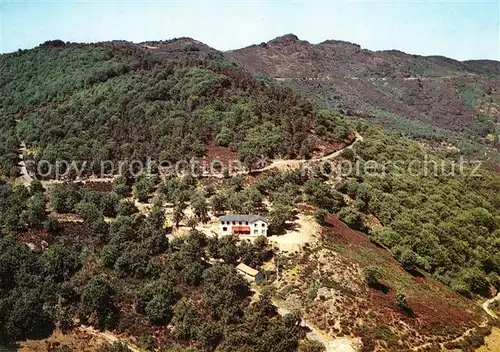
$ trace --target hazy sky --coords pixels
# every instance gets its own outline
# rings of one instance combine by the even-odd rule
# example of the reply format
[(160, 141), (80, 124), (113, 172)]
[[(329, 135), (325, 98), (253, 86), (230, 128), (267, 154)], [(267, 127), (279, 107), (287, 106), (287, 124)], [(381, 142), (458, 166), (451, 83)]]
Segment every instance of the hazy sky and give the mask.
[(443, 55), (459, 59), (486, 58), (500, 60), (500, 0), (451, 2), (447, 1), (432, 2), (416, 1), (361, 1), (357, 2), (323, 1), (294, 2), (288, 1), (149, 1), (70, 1), (38, 1), (0, 0), (1, 12), (0, 52), (11, 52), (21, 48), (31, 48), (49, 39), (61, 39), (65, 41), (88, 42), (122, 39), (136, 42), (140, 41), (169, 39), (182, 36), (192, 37), (220, 50), (234, 49), (263, 42), (287, 33), (295, 33), (299, 38), (315, 43), (328, 39), (338, 39), (358, 43), (364, 48), (374, 50), (397, 49), (410, 53), (426, 55)]

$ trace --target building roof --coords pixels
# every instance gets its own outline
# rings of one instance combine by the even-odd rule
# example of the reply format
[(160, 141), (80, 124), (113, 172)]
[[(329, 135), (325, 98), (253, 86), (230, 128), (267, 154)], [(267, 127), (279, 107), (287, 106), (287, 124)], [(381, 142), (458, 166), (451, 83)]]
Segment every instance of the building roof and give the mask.
[(259, 271), (243, 263), (239, 263), (241, 264), (237, 265), (236, 269), (244, 273), (254, 277), (258, 275), (256, 274), (259, 274)]
[(219, 217), (219, 221), (247, 221), (250, 223), (252, 223), (259, 220), (268, 223), (267, 219), (264, 217), (257, 215), (249, 215), (233, 214), (229, 214), (224, 216)]

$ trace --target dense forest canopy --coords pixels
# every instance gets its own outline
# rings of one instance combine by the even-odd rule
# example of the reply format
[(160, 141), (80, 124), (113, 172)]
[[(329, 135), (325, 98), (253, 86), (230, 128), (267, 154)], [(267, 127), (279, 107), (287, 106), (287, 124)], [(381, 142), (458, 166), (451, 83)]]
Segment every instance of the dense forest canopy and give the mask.
[[(114, 192), (89, 191), (72, 183), (55, 185), (49, 193), (51, 205), (56, 212), (75, 212), (84, 222), (60, 222), (46, 212), (47, 204), (43, 195), (44, 190), (39, 181), (34, 181), (29, 189), (23, 186), (0, 185), (0, 228), (3, 234), (0, 243), (0, 345), (30, 338), (44, 338), (52, 332), (56, 325), (64, 331), (82, 323), (100, 328), (117, 329), (141, 338), (141, 345), (148, 350), (188, 344), (206, 351), (232, 351), (236, 348), (255, 352), (295, 350), (305, 334), (300, 326), (300, 316), (293, 314), (280, 316), (267, 295), (250, 304), (250, 287), (233, 267), (237, 259), (256, 266), (270, 259), (273, 253), (265, 238), (260, 238), (253, 243), (243, 242), (232, 236), (219, 239), (206, 237), (203, 233), (192, 230), (188, 237), (177, 237), (169, 241), (166, 236), (164, 210), (157, 202), (147, 218), (127, 199)], [(45, 238), (50, 244), (43, 250), (28, 247), (24, 241), (31, 235), (35, 238)], [(224, 258), (225, 263), (212, 265), (207, 261), (211, 258)], [(104, 215), (115, 219), (106, 222)]]
[[(360, 177), (344, 180), (336, 185), (337, 189), (356, 200), (355, 207), (362, 212), (375, 215), (384, 228), (373, 232), (373, 238), (390, 248), (398, 260), (410, 270), (419, 267), (429, 271), (456, 291), (464, 293), (473, 292), (486, 293), (490, 284), (498, 287), (500, 271), (500, 175), (481, 170), (474, 171), (471, 165), (463, 166), (462, 172), (457, 164), (452, 174), (452, 163), (427, 153), (414, 142), (385, 134), (365, 126), (358, 126), (365, 137), (365, 141), (355, 146), (356, 157), (363, 162), (373, 160), (382, 165), (388, 162), (400, 161), (397, 168), (393, 162), (387, 169), (385, 176), (375, 175), (364, 175)], [(422, 172), (418, 174), (409, 172), (409, 165), (416, 160), (421, 161)], [(423, 173), (424, 159), (429, 157), (428, 174)], [(357, 226), (354, 220), (350, 225)]]
[[(0, 74), (0, 86), (2, 90), (0, 105), (4, 120), (10, 121), (2, 137), (14, 135), (12, 119), (18, 119), (17, 137), (26, 142), (35, 159), (77, 161), (86, 160), (99, 164), (103, 160), (144, 159), (148, 157), (174, 162), (205, 154), (207, 145), (212, 144), (237, 150), (242, 161), (250, 162), (258, 156), (275, 157), (283, 154), (291, 157), (306, 156), (316, 147), (311, 137), (319, 126), (323, 138), (338, 141), (344, 139), (349, 132), (345, 124), (333, 114), (318, 110), (305, 100), (285, 89), (253, 78), (241, 69), (218, 57), (176, 59), (130, 44), (107, 44), (90, 45), (44, 45), (33, 50), (0, 56), (0, 63), (3, 68)], [(4, 157), (1, 164), (5, 174), (11, 174), (13, 165), (8, 157)], [(14, 145), (6, 147), (9, 153)]]

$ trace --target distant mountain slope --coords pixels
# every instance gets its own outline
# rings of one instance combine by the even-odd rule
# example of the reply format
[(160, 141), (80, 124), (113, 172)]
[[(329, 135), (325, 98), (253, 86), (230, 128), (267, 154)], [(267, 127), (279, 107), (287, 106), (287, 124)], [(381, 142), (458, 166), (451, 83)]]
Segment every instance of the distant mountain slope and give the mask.
[(363, 49), (358, 45), (341, 41), (329, 40), (315, 45), (301, 40), (294, 35), (289, 34), (264, 43), (228, 52), (228, 56), (256, 74), (262, 74), (307, 94), (323, 103), (348, 115), (364, 118), (390, 129), (417, 139), (429, 141), (438, 147), (440, 142), (447, 141), (461, 149), (461, 153), (472, 157), (493, 158), (500, 160), (498, 152), (498, 136), (500, 132), (500, 91), (498, 86), (500, 75), (500, 62), (485, 60), (477, 60), (461, 62), (448, 58), (436, 56), (426, 57), (411, 55), (395, 50), (374, 52)]
[[(262, 155), (272, 158), (282, 154), (290, 157), (307, 156), (319, 148), (319, 138), (325, 142), (337, 142), (346, 138), (349, 132), (345, 124), (332, 113), (315, 109), (313, 105), (290, 90), (254, 78), (243, 69), (236, 67), (224, 58), (223, 54), (188, 37), (169, 41), (136, 44), (118, 41), (94, 44), (66, 44), (60, 41), (48, 42), (35, 49), (0, 56), (0, 88), (2, 92), (0, 102), (3, 123), (8, 123), (2, 135), (12, 135), (13, 119), (21, 120), (17, 128), (17, 136), (26, 142), (29, 150), (35, 151), (34, 157), (49, 160), (87, 160), (98, 163), (104, 160), (159, 158), (173, 162), (207, 154), (207, 146), (217, 146), (238, 151), (240, 160), (250, 163)], [(7, 175), (14, 166), (15, 158), (9, 158), (0, 164)], [(17, 145), (11, 142), (4, 154), (15, 155)], [(319, 134), (314, 129), (324, 125)]]

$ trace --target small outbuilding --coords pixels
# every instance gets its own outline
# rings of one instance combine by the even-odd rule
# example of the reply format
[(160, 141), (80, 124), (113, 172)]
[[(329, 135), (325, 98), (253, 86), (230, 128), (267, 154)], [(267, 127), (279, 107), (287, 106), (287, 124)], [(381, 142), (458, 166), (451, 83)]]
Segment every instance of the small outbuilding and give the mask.
[(240, 263), (236, 268), (236, 270), (248, 280), (251, 281), (260, 281), (264, 279), (264, 274), (257, 270), (243, 263)]

